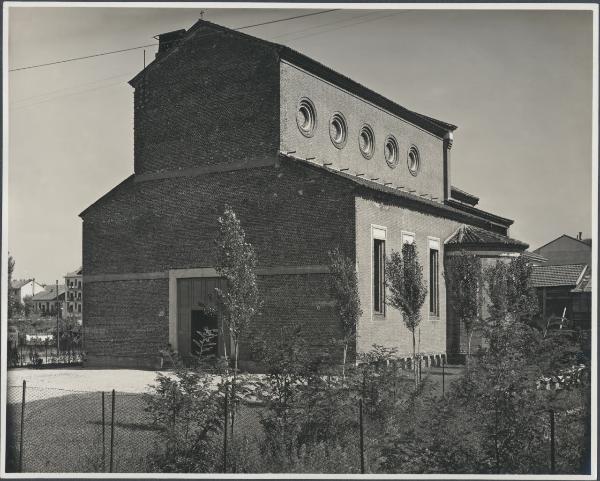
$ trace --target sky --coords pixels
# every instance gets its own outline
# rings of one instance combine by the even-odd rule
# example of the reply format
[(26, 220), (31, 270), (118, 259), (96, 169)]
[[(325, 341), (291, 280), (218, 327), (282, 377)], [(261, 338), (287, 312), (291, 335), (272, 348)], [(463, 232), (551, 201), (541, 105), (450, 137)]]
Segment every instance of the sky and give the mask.
[[(591, 237), (592, 181), (592, 11), (557, 11), (341, 10), (243, 30), (248, 34), (290, 46), (412, 110), (458, 125), (452, 150), (451, 184), (481, 197), (478, 207), (515, 220), (509, 234), (536, 248), (564, 233)], [(14, 278), (35, 278), (40, 282), (51, 283), (81, 266), (81, 221), (78, 214), (133, 172), (133, 88), (126, 83), (144, 66), (143, 49), (9, 73), (8, 248), (16, 262)], [(232, 28), (314, 12), (300, 9), (263, 9), (14, 7), (9, 9), (9, 69), (155, 43), (157, 34), (192, 26), (200, 17)], [(145, 48), (147, 62), (154, 58), (156, 47)]]

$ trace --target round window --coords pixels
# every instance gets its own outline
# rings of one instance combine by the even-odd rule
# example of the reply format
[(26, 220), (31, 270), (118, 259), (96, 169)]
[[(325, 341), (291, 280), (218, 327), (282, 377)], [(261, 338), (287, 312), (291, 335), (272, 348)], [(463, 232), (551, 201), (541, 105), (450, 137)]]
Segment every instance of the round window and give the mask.
[(308, 137), (312, 136), (316, 127), (316, 120), (317, 122), (316, 111), (314, 105), (308, 98), (302, 98), (299, 103), (297, 112), (296, 117), (297, 124), (299, 129), (302, 134)]
[(369, 125), (365, 124), (362, 128), (360, 132), (359, 139), (359, 147), (363, 156), (367, 159), (371, 159), (373, 155), (375, 146), (375, 139), (374, 134), (372, 129)]
[(339, 149), (343, 148), (346, 142), (347, 136), (347, 126), (346, 121), (344, 117), (341, 113), (337, 112), (332, 116), (330, 122), (329, 131), (331, 140), (334, 145)]
[(414, 176), (416, 176), (419, 170), (420, 166), (420, 158), (418, 150), (415, 146), (411, 146), (408, 153), (407, 163), (410, 173)]
[(399, 150), (397, 141), (393, 135), (389, 135), (385, 142), (384, 153), (385, 159), (387, 163), (390, 168), (395, 168), (399, 161)]

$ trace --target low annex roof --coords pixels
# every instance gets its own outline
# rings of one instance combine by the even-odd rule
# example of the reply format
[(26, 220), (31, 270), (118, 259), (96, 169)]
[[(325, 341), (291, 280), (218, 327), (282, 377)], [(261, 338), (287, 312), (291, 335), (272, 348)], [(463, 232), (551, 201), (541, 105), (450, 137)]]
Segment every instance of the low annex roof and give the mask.
[[(56, 286), (47, 286), (45, 290), (33, 296), (32, 299), (34, 301), (51, 301), (56, 300), (57, 295), (56, 294)], [(65, 293), (65, 285), (58, 285), (58, 295), (59, 297)]]
[(570, 291), (576, 293), (592, 293), (592, 275), (589, 265), (577, 286)]
[[(337, 176), (345, 179), (353, 183), (365, 191), (376, 192), (381, 193), (394, 198), (403, 200), (408, 206), (413, 206), (418, 209), (424, 210), (448, 217), (452, 217), (463, 222), (470, 222), (478, 223), (487, 227), (493, 224), (499, 225), (506, 229), (512, 222), (512, 220), (502, 218), (481, 210), (473, 208), (467, 210), (449, 203), (432, 200), (425, 197), (401, 190), (397, 188), (376, 182), (329, 167), (320, 163), (294, 156), (290, 153), (280, 152), (281, 157)], [(528, 247), (528, 245), (519, 241), (515, 241), (524, 249)], [(508, 239), (507, 237), (497, 234), (499, 236)]]
[(493, 232), (480, 228), (469, 225), (463, 225), (458, 228), (456, 232), (445, 241), (446, 249), (476, 248), (505, 249), (512, 249), (523, 250), (528, 248), (528, 244), (518, 240)]
[(576, 286), (582, 280), (584, 273), (587, 268), (586, 264), (569, 264), (566, 265), (533, 266), (531, 281), (532, 287), (549, 287), (572, 286)]
[(279, 57), (320, 77), (399, 116), (440, 137), (457, 129), (457, 126), (410, 110), (381, 95), (344, 75), (297, 51), (283, 45), (271, 42), (204, 20), (199, 20), (184, 33), (179, 34), (179, 39), (169, 41), (173, 46), (153, 61), (128, 82), (134, 87), (145, 72), (155, 68), (167, 57), (178, 52), (181, 45), (193, 38), (196, 31), (203, 26), (213, 29), (217, 33), (230, 33), (258, 43), (264, 46), (275, 50)]

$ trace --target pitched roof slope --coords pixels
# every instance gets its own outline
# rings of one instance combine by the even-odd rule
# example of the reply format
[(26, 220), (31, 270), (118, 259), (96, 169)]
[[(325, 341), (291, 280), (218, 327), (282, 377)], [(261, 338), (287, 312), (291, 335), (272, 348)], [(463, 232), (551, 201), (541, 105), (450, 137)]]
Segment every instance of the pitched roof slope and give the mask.
[(562, 238), (566, 238), (577, 242), (587, 246), (587, 247), (591, 248), (591, 239), (581, 240), (567, 234), (563, 234), (541, 246), (534, 250), (533, 252), (537, 253), (542, 249), (557, 241)]
[(588, 266), (585, 272), (577, 286), (571, 290), (571, 292), (578, 293), (592, 293), (592, 276), (591, 270)]
[[(373, 181), (335, 169), (314, 161), (301, 158), (285, 152), (280, 152), (280, 157), (304, 165), (332, 174), (345, 179), (353, 183), (365, 191), (382, 193), (396, 198), (405, 202), (405, 205), (430, 212), (438, 213), (438, 215), (453, 216), (461, 221), (477, 223), (486, 227), (492, 225), (495, 216), (479, 209), (474, 209), (470, 212), (457, 208), (446, 203), (429, 199), (423, 196), (416, 195), (391, 186), (386, 185)], [(529, 246), (519, 241), (515, 241), (523, 250)], [(496, 234), (503, 238), (507, 238), (500, 234)]]
[(31, 281), (33, 279), (21, 279), (17, 280), (11, 280), (11, 287), (14, 289), (18, 289), (22, 287)]
[[(31, 300), (38, 301), (51, 301), (56, 299), (56, 286), (48, 286), (45, 290), (33, 296)], [(65, 285), (58, 285), (58, 296), (63, 295), (65, 291)]]
[(286, 60), (359, 96), (439, 136), (457, 129), (457, 126), (410, 110), (381, 95), (344, 75), (297, 51), (283, 45), (271, 42), (204, 20), (198, 20), (176, 43), (173, 47), (152, 62), (136, 75), (129, 83), (134, 86), (144, 73), (155, 68), (171, 55), (175, 54), (179, 51), (181, 46), (196, 36), (199, 29), (203, 27), (213, 30), (213, 33), (201, 34), (196, 38), (221, 33), (233, 34), (258, 43), (264, 46), (275, 50), (282, 59)]
[(518, 240), (493, 232), (480, 228), (468, 225), (463, 225), (458, 228), (456, 232), (445, 241), (446, 248), (455, 249), (472, 247), (485, 248), (515, 248), (519, 250), (523, 250), (528, 248), (528, 244)]
[(576, 286), (582, 277), (587, 267), (585, 264), (570, 264), (566, 265), (533, 266), (531, 281), (532, 287), (549, 287), (572, 286)]

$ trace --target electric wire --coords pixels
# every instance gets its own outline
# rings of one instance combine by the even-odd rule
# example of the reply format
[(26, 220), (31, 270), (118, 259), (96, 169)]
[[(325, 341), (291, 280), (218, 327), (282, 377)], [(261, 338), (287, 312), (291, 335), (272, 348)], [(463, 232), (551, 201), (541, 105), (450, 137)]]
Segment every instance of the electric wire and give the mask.
[[(156, 43), (123, 49), (116, 50), (67, 59), (60, 60), (22, 67), (9, 69), (9, 72), (21, 71), (53, 65), (87, 59), (108, 55), (136, 50), (155, 46), (159, 45)], [(237, 31), (276, 23), (286, 21), (312, 16), (319, 15), (339, 10), (340, 9), (332, 9), (290, 17), (268, 21), (250, 25), (230, 29)]]

